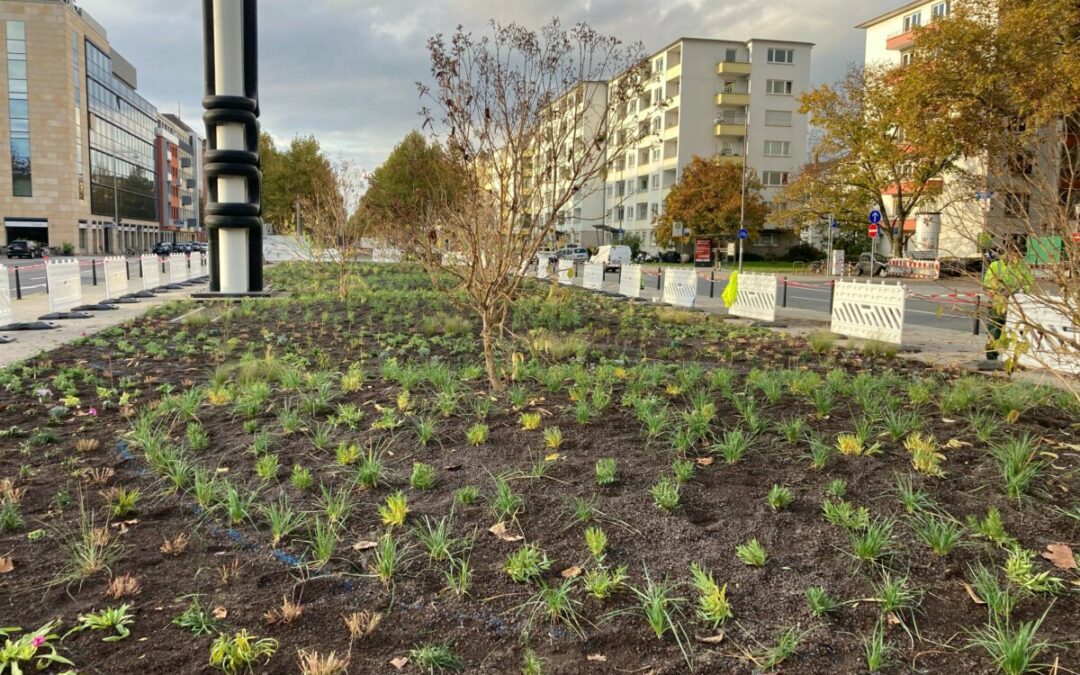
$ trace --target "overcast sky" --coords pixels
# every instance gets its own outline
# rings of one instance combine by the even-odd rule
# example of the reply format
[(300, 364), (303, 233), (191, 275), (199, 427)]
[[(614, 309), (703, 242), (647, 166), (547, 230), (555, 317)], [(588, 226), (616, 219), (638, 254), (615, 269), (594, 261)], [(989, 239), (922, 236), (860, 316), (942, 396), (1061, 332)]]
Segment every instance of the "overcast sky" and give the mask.
[[(812, 73), (814, 84), (837, 80), (850, 62), (862, 62), (864, 34), (853, 25), (903, 4), (897, 0), (260, 0), (260, 93), (263, 128), (282, 143), (298, 134), (314, 134), (331, 154), (345, 154), (368, 169), (375, 169), (406, 132), (418, 126), (416, 81), (426, 79), (429, 72), (425, 42), (433, 33), (451, 33), (458, 24), (479, 30), (492, 18), (502, 22), (518, 21), (537, 28), (555, 15), (568, 24), (584, 20), (604, 32), (629, 42), (641, 40), (650, 52), (682, 36), (744, 40), (753, 37), (815, 42)], [(202, 2), (191, 0), (82, 0), (78, 3), (106, 27), (111, 45), (137, 67), (140, 92), (166, 113), (178, 110), (192, 127), (201, 130), (202, 62)]]

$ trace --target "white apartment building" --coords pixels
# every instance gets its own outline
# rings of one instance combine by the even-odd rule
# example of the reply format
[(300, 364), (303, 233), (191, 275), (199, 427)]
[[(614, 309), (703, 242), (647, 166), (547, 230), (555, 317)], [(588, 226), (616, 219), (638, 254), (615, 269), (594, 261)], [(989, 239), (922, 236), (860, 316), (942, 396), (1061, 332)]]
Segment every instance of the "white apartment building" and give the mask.
[[(957, 163), (967, 176), (966, 180), (947, 175), (943, 180), (941, 196), (923, 206), (920, 213), (902, 225), (905, 232), (914, 233), (908, 244), (908, 251), (932, 252), (941, 257), (976, 257), (981, 254), (979, 241), (986, 234), (999, 241), (1012, 240), (1019, 243), (1041, 218), (1026, 190), (1033, 184), (1053, 185), (1061, 170), (1061, 139), (1065, 131), (1048, 129), (1045, 143), (1040, 142), (1025, 151), (1024, 156), (991, 162), (987, 157), (965, 157)], [(949, 16), (955, 5), (964, 0), (917, 0), (856, 26), (865, 30), (865, 64), (905, 67), (916, 57), (917, 29)], [(984, 186), (977, 191), (973, 184)], [(887, 243), (880, 237), (878, 245)]]
[[(640, 234), (645, 249), (657, 250), (653, 222), (662, 211), (665, 198), (694, 156), (708, 158), (719, 155), (722, 161), (745, 165), (763, 181), (765, 199), (770, 202), (807, 159), (808, 117), (799, 113), (797, 97), (810, 88), (811, 43), (756, 39), (745, 41), (681, 38), (651, 55), (653, 78), (640, 98), (625, 111), (626, 124), (648, 124), (648, 132), (635, 148), (610, 154), (602, 211), (583, 210), (581, 218), (573, 222), (576, 241), (586, 245), (609, 242), (621, 234)], [(767, 225), (759, 239), (750, 243), (765, 250), (778, 244), (780, 234), (776, 225)]]

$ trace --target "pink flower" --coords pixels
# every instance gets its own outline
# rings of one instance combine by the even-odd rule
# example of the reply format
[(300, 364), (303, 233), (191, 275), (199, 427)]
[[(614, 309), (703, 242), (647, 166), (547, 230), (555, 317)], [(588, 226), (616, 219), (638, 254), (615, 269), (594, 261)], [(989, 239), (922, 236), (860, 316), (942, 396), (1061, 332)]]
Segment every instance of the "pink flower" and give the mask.
[(96, 417), (98, 414), (96, 407), (91, 407), (88, 412), (89, 416)]
[(42, 635), (37, 635), (32, 638), (31, 642), (32, 648), (36, 649), (43, 645), (46, 641), (46, 637)]

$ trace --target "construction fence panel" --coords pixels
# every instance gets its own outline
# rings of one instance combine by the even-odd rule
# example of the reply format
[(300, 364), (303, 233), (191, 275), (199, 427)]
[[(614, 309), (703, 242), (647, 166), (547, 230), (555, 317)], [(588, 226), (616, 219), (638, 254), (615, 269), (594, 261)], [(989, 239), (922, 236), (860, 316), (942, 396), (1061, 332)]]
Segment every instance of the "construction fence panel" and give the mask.
[(82, 303), (81, 282), (81, 274), (79, 262), (75, 259), (46, 262), (46, 275), (48, 286), (48, 295), (50, 312), (54, 313), (67, 312)]
[(642, 269), (641, 265), (629, 264), (623, 264), (621, 270), (619, 288), (619, 294), (631, 298), (639, 298), (641, 293), (642, 279)]
[(730, 314), (741, 317), (766, 322), (774, 322), (776, 318), (776, 297), (778, 285), (776, 276), (769, 274), (763, 274), (743, 273), (738, 275), (736, 300), (729, 310)]
[(13, 312), (10, 287), (10, 282), (8, 270), (5, 266), (0, 265), (0, 324), (11, 323), (13, 316)]
[(831, 331), (847, 336), (902, 345), (906, 292), (904, 286), (849, 282), (836, 282), (831, 319)]
[(1044, 368), (1060, 372), (1080, 375), (1080, 351), (1076, 346), (1080, 338), (1080, 326), (1059, 310), (1066, 305), (1061, 297), (1052, 297), (1041, 300), (1029, 295), (1019, 294), (1014, 297), (1010, 307), (1007, 325), (1008, 334), (1016, 336), (1023, 341), (1020, 346), (1018, 361), (1023, 367)]
[(664, 273), (662, 301), (671, 305), (688, 308), (694, 307), (697, 290), (697, 274), (695, 269), (678, 269), (668, 268)]
[(110, 257), (103, 260), (106, 291), (107, 297), (114, 299), (118, 298), (128, 293), (127, 262), (125, 258), (119, 257)]
[(587, 289), (597, 291), (602, 290), (605, 269), (603, 264), (595, 263), (585, 263), (582, 279), (582, 286)]
[(175, 284), (185, 282), (188, 278), (187, 257), (183, 254), (169, 256), (169, 275), (170, 283)]
[(566, 285), (570, 285), (573, 283), (574, 269), (574, 263), (572, 260), (564, 259), (559, 259), (558, 264), (557, 273), (558, 283)]
[(160, 286), (160, 269), (161, 259), (155, 255), (142, 255), (140, 258), (140, 265), (142, 273), (143, 290), (151, 290)]

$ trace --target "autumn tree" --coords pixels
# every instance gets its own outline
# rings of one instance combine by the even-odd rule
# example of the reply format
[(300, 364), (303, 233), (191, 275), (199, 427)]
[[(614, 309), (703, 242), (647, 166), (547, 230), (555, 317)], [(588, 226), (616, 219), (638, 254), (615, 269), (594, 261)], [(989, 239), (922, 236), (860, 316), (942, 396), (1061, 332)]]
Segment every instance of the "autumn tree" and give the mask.
[(698, 237), (734, 239), (742, 225), (754, 232), (763, 225), (768, 214), (768, 208), (761, 196), (761, 184), (754, 173), (747, 171), (745, 183), (746, 197), (744, 219), (742, 205), (742, 193), (744, 186), (742, 165), (727, 162), (719, 156), (707, 159), (695, 156), (683, 171), (681, 179), (670, 191), (665, 199), (664, 213), (657, 218), (655, 230), (657, 243), (665, 247), (674, 241), (672, 234), (674, 223), (680, 223), (686, 227), (688, 237)]
[(834, 234), (833, 248), (843, 249), (847, 255), (856, 257), (860, 253), (869, 249), (869, 240), (866, 235), (867, 215), (876, 205), (868, 192), (851, 189), (837, 170), (839, 164), (836, 160), (816, 161), (804, 165), (772, 203), (774, 211), (772, 217), (797, 232), (809, 229), (827, 232), (830, 220), (835, 220), (838, 225)]
[(434, 208), (451, 208), (460, 201), (467, 188), (467, 179), (461, 173), (461, 165), (450, 160), (437, 141), (427, 139), (420, 132), (414, 131), (408, 134), (394, 149), (383, 163), (370, 176), (368, 188), (362, 200), (360, 213), (385, 225), (384, 229), (392, 241), (415, 238), (417, 228), (421, 228)]
[(269, 134), (263, 133), (260, 137), (260, 159), (263, 178), (263, 220), (281, 229), (293, 229), (285, 226), (294, 224), (297, 201), (312, 200), (332, 179), (334, 169), (322, 150), (318, 141), (312, 136), (298, 136), (292, 139), (288, 147), (283, 150), (276, 146)]
[(580, 193), (604, 178), (608, 154), (634, 146), (643, 138), (641, 121), (626, 108), (640, 97), (650, 73), (640, 45), (624, 46), (618, 39), (603, 35), (582, 23), (567, 29), (556, 19), (538, 30), (492, 22), (488, 34), (477, 36), (460, 28), (448, 38), (438, 34), (427, 42), (431, 66), (431, 82), (421, 84), (423, 128), (441, 136), (446, 155), (464, 178), (464, 193), (460, 200), (445, 199), (426, 214), (424, 235), (412, 238), (403, 248), (429, 271), (434, 284), (478, 318), (486, 370), (492, 389), (503, 388), (495, 354), (506, 336), (506, 320), (511, 304), (523, 288), (522, 270), (553, 235), (560, 216)]
[[(949, 120), (951, 132), (976, 170), (956, 182), (955, 190), (972, 202), (977, 190), (994, 196), (983, 204), (962, 212), (959, 226), (974, 244), (1024, 256), (1039, 264), (1041, 281), (1026, 293), (1033, 303), (1011, 302), (1010, 310), (1015, 320), (1006, 351), (1014, 361), (1030, 349), (1023, 333), (1038, 335), (1049, 367), (1060, 369), (1062, 360), (1071, 360), (1074, 368), (1080, 368), (1080, 333), (1061, 326), (1080, 323), (1080, 243), (1072, 238), (1080, 231), (1080, 21), (1075, 0), (972, 0), (954, 4), (951, 14), (916, 32), (913, 62), (904, 71), (897, 109), (904, 121), (930, 113)], [(1064, 380), (1079, 399), (1080, 391), (1074, 380)], [(1045, 319), (1053, 314), (1063, 318), (1056, 322)], [(1049, 311), (1031, 311), (1033, 305)]]
[(882, 231), (895, 257), (901, 257), (912, 232), (904, 225), (927, 205), (939, 198), (944, 177), (960, 170), (957, 164), (962, 148), (952, 133), (949, 118), (927, 113), (920, 115), (908, 109), (899, 115), (902, 87), (897, 87), (900, 69), (871, 65), (863, 69), (853, 69), (837, 84), (818, 87), (800, 96), (801, 112), (810, 115), (810, 123), (822, 130), (818, 150), (822, 159), (834, 162), (827, 176), (831, 198), (873, 204), (887, 219)]

